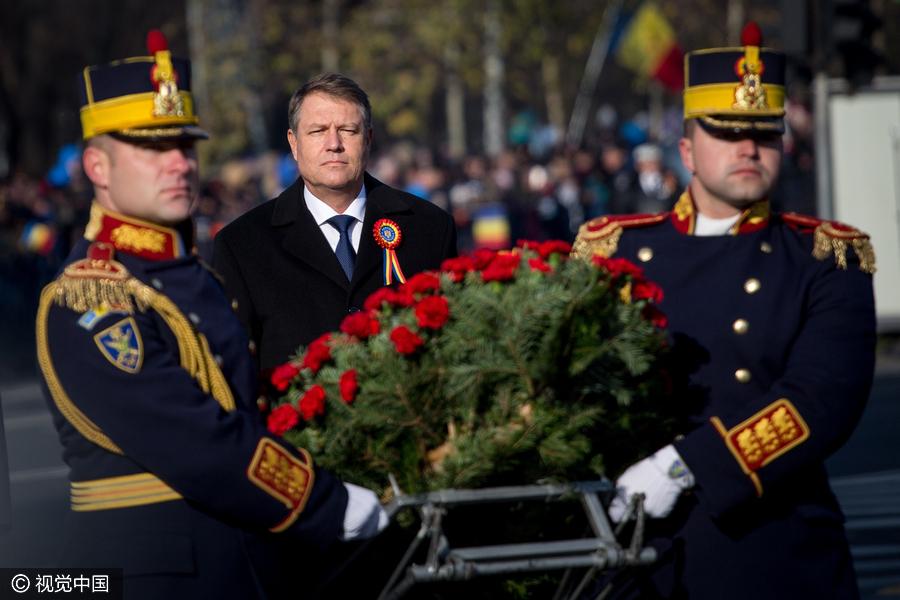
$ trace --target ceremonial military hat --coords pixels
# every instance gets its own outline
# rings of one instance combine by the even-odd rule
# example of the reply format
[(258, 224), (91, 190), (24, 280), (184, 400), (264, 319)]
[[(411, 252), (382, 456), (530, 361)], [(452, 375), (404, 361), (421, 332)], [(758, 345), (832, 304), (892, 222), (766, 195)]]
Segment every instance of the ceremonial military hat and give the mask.
[(744, 28), (741, 38), (742, 47), (705, 49), (688, 53), (685, 59), (684, 119), (696, 119), (706, 130), (723, 131), (754, 131), (784, 133), (784, 88), (785, 56), (781, 53), (761, 48), (762, 36), (759, 26), (751, 22)]
[(109, 133), (124, 139), (150, 141), (167, 139), (208, 138), (208, 134), (198, 126), (199, 120), (195, 114), (190, 84), (190, 62), (185, 59), (172, 57), (164, 33), (154, 29), (146, 36), (149, 56), (133, 57), (103, 65), (85, 68), (79, 78), (79, 90), (81, 98), (81, 121), (85, 140), (104, 133)]

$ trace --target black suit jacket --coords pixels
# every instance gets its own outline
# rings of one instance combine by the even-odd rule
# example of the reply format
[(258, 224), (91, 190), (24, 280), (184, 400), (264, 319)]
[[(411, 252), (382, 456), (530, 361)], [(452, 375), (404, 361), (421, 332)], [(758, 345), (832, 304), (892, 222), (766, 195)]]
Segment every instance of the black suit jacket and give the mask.
[(214, 267), (224, 278), (226, 292), (237, 301), (237, 314), (249, 339), (256, 344), (258, 364), (262, 368), (280, 365), (290, 359), (301, 345), (305, 346), (323, 333), (337, 330), (346, 315), (363, 307), (365, 299), (383, 285), (383, 251), (373, 237), (374, 223), (383, 218), (391, 219), (400, 227), (402, 240), (396, 251), (401, 269), (407, 278), (420, 271), (438, 269), (443, 259), (457, 256), (455, 223), (450, 215), (427, 201), (390, 187), (365, 174), (367, 197), (364, 221), (352, 281), (348, 282), (337, 258), (306, 206), (303, 195), (304, 185), (301, 177), (279, 196), (249, 211), (224, 228), (215, 238)]

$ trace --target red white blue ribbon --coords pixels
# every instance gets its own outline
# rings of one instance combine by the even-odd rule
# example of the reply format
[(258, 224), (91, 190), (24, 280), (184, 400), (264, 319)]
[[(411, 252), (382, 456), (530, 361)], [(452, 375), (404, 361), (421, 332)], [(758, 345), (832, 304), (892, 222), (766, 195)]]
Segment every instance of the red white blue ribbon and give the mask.
[(383, 248), (384, 256), (383, 274), (384, 278), (384, 285), (390, 285), (393, 281), (394, 275), (400, 283), (405, 283), (406, 279), (401, 269), (395, 250), (402, 238), (402, 235), (398, 225), (390, 219), (381, 219), (375, 223), (374, 232), (375, 241)]

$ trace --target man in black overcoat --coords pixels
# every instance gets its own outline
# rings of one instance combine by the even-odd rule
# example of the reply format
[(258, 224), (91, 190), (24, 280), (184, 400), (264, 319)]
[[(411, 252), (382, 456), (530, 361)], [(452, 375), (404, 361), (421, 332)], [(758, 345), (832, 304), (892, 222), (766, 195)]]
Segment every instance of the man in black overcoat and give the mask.
[[(456, 231), (452, 216), (429, 202), (387, 186), (365, 173), (372, 137), (371, 109), (366, 93), (353, 81), (340, 75), (326, 74), (311, 79), (295, 93), (290, 102), (288, 139), (301, 177), (279, 196), (241, 216), (215, 236), (214, 268), (222, 275), (245, 332), (258, 353), (258, 365), (262, 368), (280, 365), (320, 335), (339, 329), (342, 319), (362, 308), (366, 297), (384, 285), (395, 284), (423, 270), (438, 269), (444, 259), (456, 256)], [(341, 220), (347, 221), (345, 234), (340, 232)]]

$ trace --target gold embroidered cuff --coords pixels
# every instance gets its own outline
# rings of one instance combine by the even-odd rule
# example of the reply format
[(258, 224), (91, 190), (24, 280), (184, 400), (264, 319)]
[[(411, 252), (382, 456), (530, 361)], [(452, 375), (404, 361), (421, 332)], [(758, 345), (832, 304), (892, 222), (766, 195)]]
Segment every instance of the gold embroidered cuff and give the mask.
[(791, 450), (809, 437), (810, 430), (797, 410), (789, 400), (783, 398), (778, 400), (730, 430), (726, 430), (720, 419), (716, 416), (710, 419), (713, 425), (722, 436), (729, 450), (735, 457), (744, 473), (751, 477), (760, 497), (762, 493), (762, 486), (755, 472), (775, 459)]
[(304, 459), (300, 460), (270, 438), (264, 437), (259, 443), (247, 471), (248, 478), (267, 493), (284, 504), (290, 511), (289, 515), (280, 523), (269, 529), (276, 533), (286, 530), (294, 523), (302, 512), (311, 492), (314, 481), (314, 472), (311, 458), (305, 450), (299, 449)]

